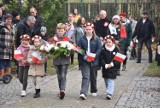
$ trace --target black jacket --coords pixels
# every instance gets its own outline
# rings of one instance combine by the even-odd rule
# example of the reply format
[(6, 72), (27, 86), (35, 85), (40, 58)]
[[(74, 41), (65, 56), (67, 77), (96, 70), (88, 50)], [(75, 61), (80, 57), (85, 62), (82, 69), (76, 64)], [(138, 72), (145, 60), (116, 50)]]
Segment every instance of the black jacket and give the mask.
[(137, 36), (137, 39), (147, 39), (147, 40), (151, 39), (152, 35), (155, 36), (155, 28), (153, 22), (149, 19), (147, 18), (144, 24), (143, 23), (143, 19), (140, 19), (137, 24), (135, 29), (135, 33), (134, 31), (132, 38), (135, 38), (133, 37)]
[(35, 17), (36, 21), (34, 26), (33, 35), (39, 35), (40, 34), (40, 30), (43, 24), (43, 22), (42, 18), (38, 15), (36, 16)]
[[(108, 51), (105, 47), (105, 45), (103, 45), (102, 49), (101, 47), (100, 59), (100, 63), (102, 67), (102, 75), (104, 78), (108, 78), (115, 79), (117, 75), (117, 71), (120, 64), (120, 63), (114, 60), (113, 59), (115, 55), (118, 51), (118, 49), (116, 46), (115, 49), (112, 51)], [(110, 68), (107, 68), (106, 70), (105, 65), (106, 64), (111, 64), (109, 63), (113, 62), (114, 66)]]
[(99, 37), (103, 37), (104, 38), (107, 34), (107, 32), (108, 26), (110, 22), (107, 18), (105, 19), (101, 19), (98, 21), (94, 23), (96, 35)]
[(22, 21), (18, 24), (17, 32), (16, 41), (16, 46), (17, 48), (20, 44), (20, 36), (26, 34), (28, 34), (30, 37), (31, 39), (33, 35), (33, 28), (28, 26), (26, 20)]

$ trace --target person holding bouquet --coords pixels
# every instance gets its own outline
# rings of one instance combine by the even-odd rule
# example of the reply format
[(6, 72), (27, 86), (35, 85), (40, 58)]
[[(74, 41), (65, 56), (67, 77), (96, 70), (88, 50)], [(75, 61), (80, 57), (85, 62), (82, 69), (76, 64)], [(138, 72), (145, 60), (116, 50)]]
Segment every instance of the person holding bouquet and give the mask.
[(29, 35), (25, 34), (20, 36), (21, 41), (21, 45), (17, 48), (18, 49), (14, 51), (14, 58), (17, 62), (18, 61), (19, 70), (18, 71), (19, 80), (22, 85), (23, 85), (23, 89), (21, 93), (21, 96), (24, 97), (27, 95), (26, 90), (27, 86), (28, 72), (30, 64), (27, 62), (27, 58), (29, 50), (30, 50), (30, 46), (29, 41), (30, 43), (30, 39)]
[[(54, 57), (53, 61), (53, 65), (55, 65), (57, 70), (57, 75), (58, 79), (59, 89), (60, 90), (58, 94), (59, 98), (62, 99), (63, 99), (65, 95), (66, 82), (66, 78), (69, 62), (70, 64), (70, 56), (69, 52), (68, 54), (60, 54), (60, 50), (56, 50), (56, 51), (57, 52), (52, 55), (57, 57)], [(66, 41), (69, 42), (68, 36), (65, 35), (66, 27), (66, 25), (62, 23), (58, 23), (60, 24), (57, 24), (56, 31), (57, 35), (56, 33), (54, 36), (49, 39), (50, 43), (52, 43), (58, 46), (57, 47), (58, 49), (59, 44), (57, 44), (64, 41), (65, 43)], [(63, 45), (65, 44), (63, 43), (62, 43)], [(65, 48), (62, 49), (65, 50)], [(58, 55), (60, 56), (55, 56)]]
[(86, 52), (83, 54), (78, 54), (78, 59), (81, 70), (82, 76), (82, 81), (81, 85), (80, 98), (85, 101), (88, 94), (89, 83), (91, 84), (91, 88), (90, 92), (92, 93), (92, 96), (97, 96), (97, 80), (96, 82), (97, 76), (97, 71), (99, 67), (99, 57), (100, 51), (102, 44), (101, 46), (101, 41), (98, 36), (97, 37), (94, 31), (94, 27), (92, 23), (86, 23), (85, 26), (85, 35), (80, 37), (78, 42), (78, 46), (84, 50)]
[(33, 80), (33, 81), (35, 85), (35, 93), (34, 98), (36, 98), (40, 97), (40, 95), (41, 81), (42, 77), (46, 74), (45, 73), (44, 65), (47, 60), (47, 54), (43, 51), (40, 50), (41, 42), (42, 40), (40, 36), (36, 35), (32, 38), (32, 40), (34, 44), (30, 49), (29, 54), (28, 52), (28, 57), (27, 61), (28, 61), (30, 65), (28, 73), (28, 75), (30, 75)]

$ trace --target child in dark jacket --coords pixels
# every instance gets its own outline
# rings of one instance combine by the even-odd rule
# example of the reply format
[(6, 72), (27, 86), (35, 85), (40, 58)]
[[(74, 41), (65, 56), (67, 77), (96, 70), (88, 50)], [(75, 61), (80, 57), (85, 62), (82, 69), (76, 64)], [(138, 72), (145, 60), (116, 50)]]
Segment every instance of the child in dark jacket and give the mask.
[(23, 97), (27, 95), (26, 91), (27, 85), (28, 74), (29, 66), (30, 66), (28, 62), (27, 63), (27, 58), (29, 50), (30, 50), (30, 46), (29, 41), (30, 43), (30, 39), (29, 35), (25, 34), (26, 35), (22, 35), (20, 38), (21, 40), (21, 44), (17, 49), (17, 51), (20, 51), (22, 55), (22, 58), (18, 57), (16, 58), (15, 56), (15, 58), (18, 62), (19, 69), (18, 72), (19, 76), (19, 80), (23, 86), (23, 89), (21, 95)]
[(116, 48), (114, 41), (115, 43), (115, 40), (113, 36), (112, 36), (109, 35), (105, 37), (106, 42), (102, 48), (100, 56), (100, 61), (102, 68), (102, 72), (103, 76), (106, 86), (106, 91), (107, 95), (106, 98), (110, 100), (113, 94), (114, 90), (114, 79), (116, 79), (118, 67), (120, 63), (114, 60), (113, 59), (116, 53), (119, 51), (117, 47)]

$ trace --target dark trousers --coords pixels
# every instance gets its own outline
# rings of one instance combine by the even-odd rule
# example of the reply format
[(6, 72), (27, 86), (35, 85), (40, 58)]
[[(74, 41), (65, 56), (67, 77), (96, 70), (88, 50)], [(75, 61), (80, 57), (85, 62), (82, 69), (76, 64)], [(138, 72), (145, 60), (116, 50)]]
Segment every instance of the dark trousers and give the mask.
[(61, 90), (65, 90), (66, 86), (66, 78), (68, 67), (68, 65), (59, 65), (55, 66), (57, 67), (57, 73), (59, 88)]
[(29, 66), (19, 66), (19, 73), (18, 71), (19, 75), (19, 80), (20, 82), (23, 86), (23, 90), (26, 90), (27, 86), (28, 74)]
[(141, 52), (143, 45), (144, 42), (146, 46), (148, 51), (149, 57), (149, 62), (152, 62), (152, 53), (151, 42), (152, 44), (151, 40), (142, 39), (138, 39), (138, 54), (137, 61), (141, 61)]
[(75, 63), (74, 62), (74, 53), (70, 55), (71, 57), (71, 64)]
[(90, 74), (90, 89), (91, 93), (96, 93), (97, 91), (97, 68), (95, 67), (91, 67)]

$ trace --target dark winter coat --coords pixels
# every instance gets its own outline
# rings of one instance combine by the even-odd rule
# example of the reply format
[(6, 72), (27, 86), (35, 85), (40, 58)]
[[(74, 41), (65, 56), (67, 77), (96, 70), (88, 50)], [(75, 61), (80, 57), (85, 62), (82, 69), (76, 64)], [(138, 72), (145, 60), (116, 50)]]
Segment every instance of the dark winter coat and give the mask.
[(28, 34), (30, 37), (31, 39), (33, 35), (33, 28), (28, 26), (26, 20), (25, 21), (21, 21), (18, 25), (17, 31), (16, 42), (16, 44), (17, 48), (20, 44), (20, 36), (26, 34)]
[[(105, 44), (101, 49), (100, 58), (100, 63), (102, 67), (102, 74), (103, 78), (108, 78), (115, 79), (117, 75), (117, 71), (120, 64), (120, 63), (114, 60), (113, 59), (115, 55), (118, 51), (118, 49), (116, 46), (113, 51), (110, 51), (105, 48)], [(114, 66), (110, 68), (107, 68), (106, 70), (105, 65), (107, 64), (111, 64), (109, 63), (113, 62)]]
[[(96, 37), (96, 39), (95, 39), (92, 37), (90, 41), (90, 51), (91, 53), (95, 53), (96, 55), (95, 59), (92, 63), (91, 61), (92, 66), (99, 66), (99, 57), (101, 46), (101, 42), (99, 38), (100, 37)], [(85, 51), (89, 50), (88, 49), (88, 41), (86, 37), (87, 36), (83, 36), (81, 37), (80, 37), (78, 42), (78, 46), (84, 50)], [(84, 58), (86, 55), (86, 51), (84, 55), (79, 54), (78, 57), (79, 65), (81, 66), (82, 65), (86, 65), (87, 63), (87, 62)]]
[(43, 24), (43, 22), (42, 18), (38, 15), (36, 16), (35, 17), (36, 21), (34, 26), (33, 35), (39, 35), (40, 34), (40, 30)]
[(143, 19), (140, 19), (137, 24), (135, 30), (135, 31), (132, 38), (134, 38), (136, 35), (138, 40), (140, 39), (144, 39), (149, 40), (152, 38), (152, 35), (155, 36), (155, 28), (153, 22), (149, 19), (147, 18), (144, 24), (143, 23)]
[(107, 34), (107, 32), (108, 26), (110, 22), (107, 18), (105, 19), (101, 19), (95, 23), (94, 22), (95, 26), (94, 24), (95, 28), (95, 31), (97, 36), (99, 37), (103, 37), (104, 38)]

